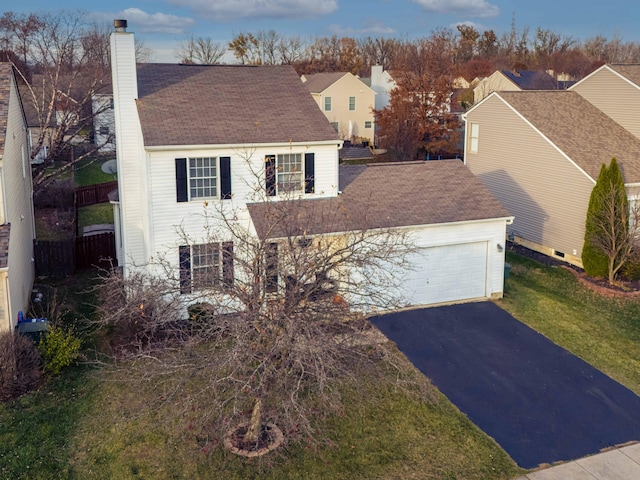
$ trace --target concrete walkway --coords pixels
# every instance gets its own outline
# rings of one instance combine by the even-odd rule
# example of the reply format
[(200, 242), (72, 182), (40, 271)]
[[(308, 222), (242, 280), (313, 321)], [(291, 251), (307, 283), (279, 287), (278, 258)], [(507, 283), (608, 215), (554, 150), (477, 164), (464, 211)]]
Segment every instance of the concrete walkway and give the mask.
[(637, 443), (573, 461), (560, 465), (536, 471), (517, 478), (517, 480), (640, 480), (640, 443)]

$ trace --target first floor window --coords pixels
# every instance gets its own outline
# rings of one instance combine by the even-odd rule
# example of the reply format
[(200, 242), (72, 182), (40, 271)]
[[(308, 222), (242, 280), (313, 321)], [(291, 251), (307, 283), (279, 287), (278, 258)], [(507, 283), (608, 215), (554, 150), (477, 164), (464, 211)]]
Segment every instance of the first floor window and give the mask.
[(265, 263), (265, 291), (268, 293), (273, 293), (278, 291), (278, 286), (279, 274), (278, 270), (279, 266), (278, 257), (278, 243), (269, 243), (266, 248)]
[(234, 280), (233, 263), (233, 242), (214, 243), (184, 245), (179, 247), (180, 289), (181, 293), (189, 293), (222, 285), (230, 285)]
[(366, 129), (368, 129), (372, 128), (372, 122), (370, 121), (365, 121), (365, 125), (364, 125)]

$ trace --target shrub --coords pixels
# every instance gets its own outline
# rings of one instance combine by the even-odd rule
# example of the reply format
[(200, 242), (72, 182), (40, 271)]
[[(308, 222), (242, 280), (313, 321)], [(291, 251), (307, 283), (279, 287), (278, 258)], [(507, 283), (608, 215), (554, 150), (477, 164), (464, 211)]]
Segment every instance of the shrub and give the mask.
[(64, 368), (74, 363), (79, 357), (80, 353), (81, 341), (71, 330), (52, 325), (45, 336), (39, 342), (38, 347), (44, 359), (44, 368), (46, 372), (57, 374)]
[(19, 396), (41, 385), (43, 374), (41, 357), (33, 342), (28, 338), (17, 333), (3, 332), (0, 336), (0, 400), (5, 400)]

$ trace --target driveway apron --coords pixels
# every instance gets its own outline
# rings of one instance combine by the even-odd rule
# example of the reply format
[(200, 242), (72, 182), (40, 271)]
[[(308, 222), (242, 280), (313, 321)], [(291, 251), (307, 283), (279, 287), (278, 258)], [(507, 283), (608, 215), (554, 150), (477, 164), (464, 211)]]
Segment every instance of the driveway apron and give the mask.
[(372, 318), (372, 322), (464, 413), (485, 432), (496, 440), (522, 468), (534, 468), (542, 464), (571, 460), (598, 452), (602, 449), (640, 439), (640, 397), (580, 359), (520, 322), (491, 302), (481, 302), (397, 312)]

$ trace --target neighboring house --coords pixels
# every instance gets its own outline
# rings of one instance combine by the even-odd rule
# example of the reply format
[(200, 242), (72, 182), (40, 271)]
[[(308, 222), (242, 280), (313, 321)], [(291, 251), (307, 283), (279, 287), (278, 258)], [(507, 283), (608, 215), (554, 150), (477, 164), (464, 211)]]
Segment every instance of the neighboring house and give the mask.
[(33, 209), (33, 197), (26, 118), (12, 67), (7, 63), (0, 63), (0, 286), (0, 331), (12, 331), (16, 325), (19, 311), (27, 312), (34, 279), (33, 243), (35, 228)]
[[(111, 38), (119, 191), (119, 198), (113, 197), (120, 264), (126, 278), (139, 268), (155, 274), (158, 261), (170, 270), (170, 278), (179, 278), (180, 291), (188, 296), (193, 286), (192, 281), (203, 261), (210, 261), (225, 281), (237, 277), (238, 265), (228, 259), (234, 247), (228, 224), (202, 214), (205, 208), (224, 209), (236, 214), (233, 221), (258, 237), (278, 240), (279, 230), (266, 231), (266, 223), (272, 202), (295, 202), (301, 214), (291, 217), (303, 223), (304, 235), (339, 235), (362, 228), (401, 228), (411, 234), (421, 251), (411, 258), (415, 269), (397, 284), (398, 291), (408, 294), (412, 304), (432, 303), (502, 296), (503, 286), (505, 232), (512, 217), (460, 161), (339, 167), (338, 148), (343, 144), (291, 66), (135, 64), (134, 36), (120, 26)], [(206, 233), (213, 231), (220, 240), (213, 244)], [(323, 212), (335, 220), (329, 223)]]
[(101, 94), (95, 94), (92, 98), (93, 126), (94, 132), (94, 145), (100, 145), (99, 150), (102, 154), (115, 151), (115, 123), (113, 107), (113, 93), (103, 93)]
[[(471, 170), (516, 217), (509, 229), (509, 235), (518, 242), (535, 250), (580, 266), (587, 209), (591, 192), (603, 164), (608, 164), (612, 157), (616, 157), (620, 165), (629, 196), (633, 201), (640, 193), (640, 139), (595, 106), (595, 98), (589, 101), (578, 92), (588, 86), (590, 82), (586, 79), (570, 91), (495, 92), (467, 112), (466, 119), (465, 162)], [(640, 93), (631, 87), (627, 104), (633, 105)], [(600, 73), (609, 75), (606, 69)], [(607, 96), (612, 92), (605, 90)]]
[(376, 92), (351, 73), (339, 72), (332, 73), (320, 73), (303, 76), (302, 81), (334, 129), (343, 140), (349, 140), (355, 143), (368, 142), (373, 144), (375, 129), (375, 118), (374, 113)]
[(381, 110), (389, 105), (391, 91), (396, 87), (396, 83), (391, 74), (380, 65), (371, 65), (371, 78), (361, 78), (361, 80), (375, 92), (375, 110)]
[(474, 88), (474, 104), (476, 104), (493, 92), (498, 91), (548, 90), (558, 90), (558, 83), (549, 74), (543, 71), (530, 71), (526, 70), (514, 71), (501, 70), (496, 72), (480, 81)]
[(640, 121), (638, 115), (640, 111), (640, 64), (605, 64), (568, 89), (578, 93), (583, 97), (636, 136), (640, 138)]

